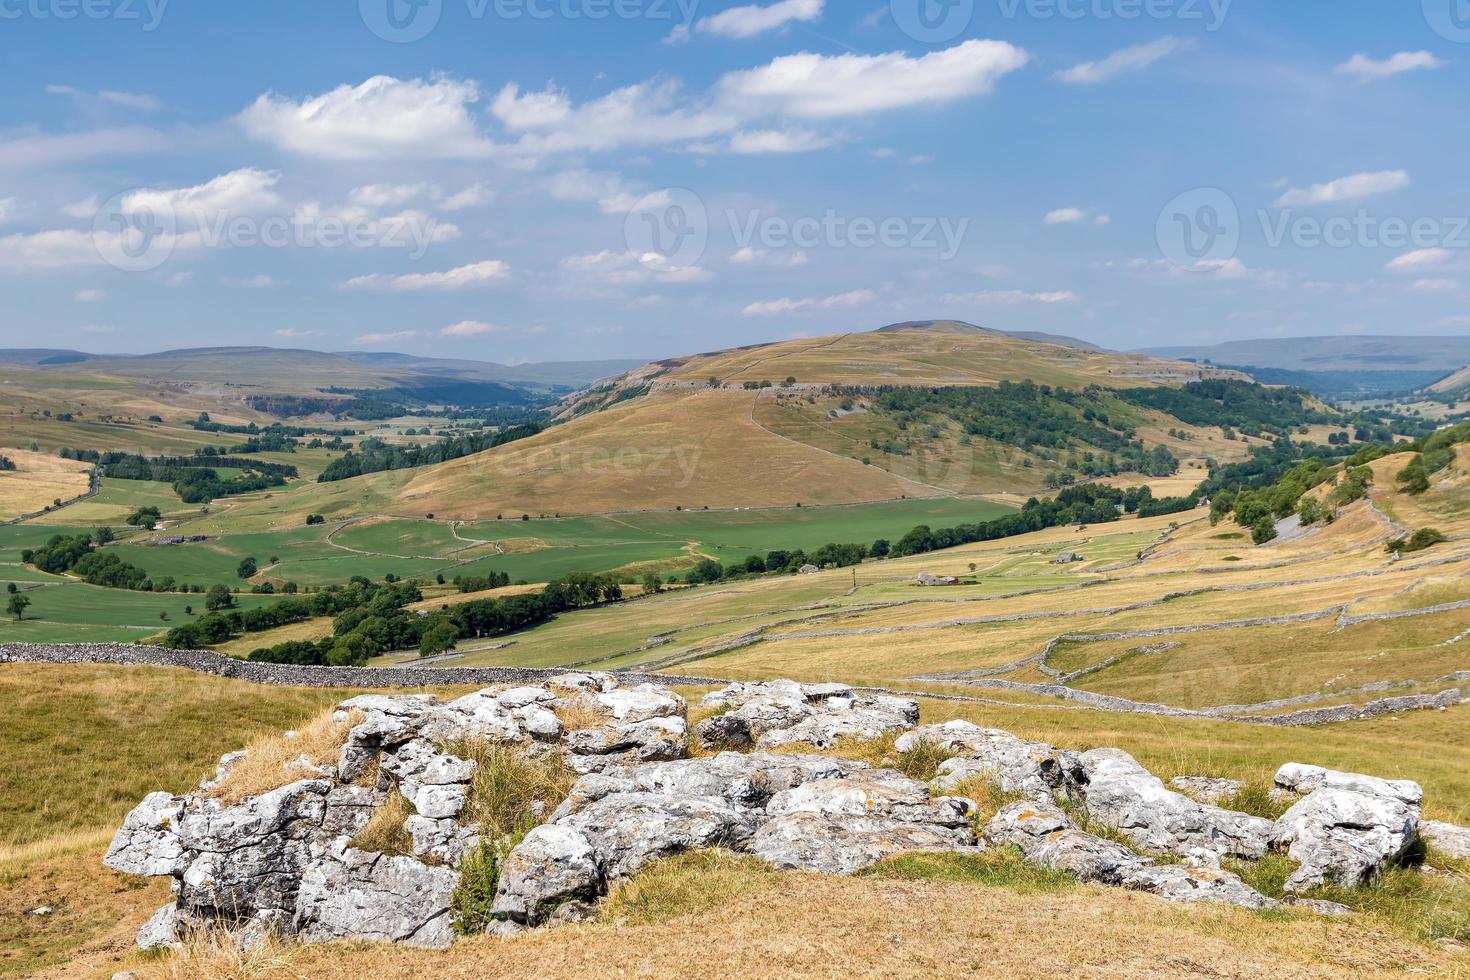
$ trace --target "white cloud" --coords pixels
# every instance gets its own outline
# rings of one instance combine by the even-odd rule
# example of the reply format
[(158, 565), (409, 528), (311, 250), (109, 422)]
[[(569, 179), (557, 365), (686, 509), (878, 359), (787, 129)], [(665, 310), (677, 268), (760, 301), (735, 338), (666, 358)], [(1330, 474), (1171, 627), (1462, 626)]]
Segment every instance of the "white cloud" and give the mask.
[(1049, 225), (1075, 223), (1083, 221), (1086, 213), (1081, 209), (1068, 207), (1054, 210), (1045, 215), (1044, 222)]
[(1027, 52), (1008, 43), (988, 40), (973, 40), (916, 58), (900, 52), (871, 55), (846, 54), (833, 56), (803, 53), (781, 57), (762, 67), (728, 74), (718, 82), (718, 103), (746, 115), (777, 113), (808, 119), (829, 119), (945, 102), (989, 93), (998, 79), (1024, 66), (1030, 60)]
[(348, 195), (350, 201), (361, 206), (376, 209), (388, 207), (399, 207), (429, 193), (429, 185), (423, 182), (413, 184), (394, 185), (390, 184), (375, 184), (354, 188)]
[(155, 97), (150, 95), (110, 90), (101, 90), (94, 93), (81, 90), (71, 86), (54, 84), (45, 86), (48, 94), (70, 97), (82, 101), (95, 101), (145, 111), (154, 111), (161, 108), (161, 102)]
[(273, 190), (281, 178), (279, 173), (262, 171), (254, 168), (245, 168), (221, 175), (201, 185), (165, 190), (141, 190), (127, 195), (121, 202), (122, 211), (128, 213), (150, 210), (174, 214), (182, 223), (206, 224), (221, 215), (242, 215), (270, 210), (282, 204), (282, 198)]
[(614, 285), (641, 284), (652, 282), (673, 284), (705, 282), (714, 279), (713, 273), (698, 266), (672, 266), (664, 256), (654, 253), (642, 255), (631, 252), (617, 252), (607, 250), (591, 255), (569, 257), (560, 263), (562, 270), (571, 280), (581, 283)]
[(16, 198), (12, 197), (0, 199), (0, 222), (4, 222), (10, 220), (15, 213), (18, 203)]
[(752, 265), (759, 264), (773, 267), (794, 268), (804, 266), (810, 263), (810, 257), (805, 250), (788, 251), (784, 250), (773, 252), (766, 249), (745, 246), (730, 255), (729, 261), (733, 264), (742, 265)]
[(73, 301), (80, 303), (88, 303), (88, 304), (101, 302), (106, 299), (106, 294), (104, 290), (89, 288), (77, 290), (73, 295)]
[(548, 191), (554, 200), (596, 202), (602, 214), (617, 214), (629, 212), (641, 203), (647, 208), (657, 208), (668, 202), (666, 192), (658, 192), (644, 200), (644, 195), (636, 193), (627, 186), (618, 175), (577, 169), (555, 174), (547, 183)]
[(443, 328), (440, 332), (441, 336), (446, 337), (464, 338), (502, 332), (505, 328), (480, 321), (465, 320)]
[[(699, 20), (693, 25), (692, 32), (733, 39), (747, 39), (782, 27), (793, 22), (806, 22), (818, 20), (823, 12), (824, 0), (781, 0), (768, 6), (752, 5), (731, 8)], [(668, 40), (675, 41), (687, 39), (691, 31), (685, 28), (675, 30)]]
[(1454, 255), (1446, 248), (1425, 248), (1406, 253), (1389, 261), (1385, 267), (1388, 271), (1399, 272), (1417, 272), (1422, 270), (1441, 267), (1449, 263)]
[(453, 212), (482, 206), (491, 202), (494, 197), (494, 192), (483, 184), (478, 182), (461, 190), (438, 199), (438, 203), (444, 210)]
[(1357, 200), (1401, 189), (1410, 185), (1410, 175), (1402, 170), (1360, 173), (1329, 182), (1316, 184), (1307, 189), (1290, 189), (1275, 202), (1276, 207), (1301, 206), (1337, 203)]
[(149, 154), (168, 150), (170, 145), (164, 135), (155, 130), (141, 127), (126, 127), (95, 130), (75, 133), (46, 134), (0, 140), (0, 167), (36, 167), (102, 157)]
[(1363, 82), (1379, 80), (1403, 73), (1418, 70), (1435, 70), (1446, 64), (1427, 50), (1412, 52), (1399, 52), (1386, 59), (1375, 60), (1359, 52), (1334, 69), (1335, 73), (1353, 77)]
[(1460, 281), (1449, 278), (1423, 278), (1411, 283), (1410, 289), (1421, 292), (1446, 292), (1458, 290), (1461, 285)]
[(304, 338), (318, 336), (321, 332), (313, 330), (300, 331), (294, 328), (287, 328), (274, 331), (274, 336), (284, 339), (289, 339)]
[(965, 293), (952, 293), (943, 297), (944, 302), (954, 304), (989, 305), (1004, 305), (1009, 306), (1031, 304), (1053, 305), (1079, 302), (1080, 297), (1072, 291), (1059, 291), (1031, 292), (1019, 290), (991, 290)]
[(93, 236), (89, 232), (60, 229), (28, 234), (0, 235), (0, 268), (7, 271), (55, 269), (82, 266), (101, 265), (103, 260)]
[(399, 342), (416, 338), (420, 336), (419, 331), (408, 330), (404, 331), (365, 334), (354, 339), (356, 343), (369, 346), (375, 346)]
[(343, 284), (344, 289), (377, 289), (398, 292), (425, 291), (453, 291), (499, 285), (510, 278), (510, 266), (501, 260), (488, 260), (483, 262), (459, 267), (443, 272), (407, 274), (395, 276), (373, 274), (352, 279)]
[(729, 147), (732, 152), (742, 155), (804, 153), (832, 146), (832, 140), (805, 129), (786, 130), (742, 131), (731, 136)]
[(476, 84), (441, 78), (429, 81), (376, 76), (355, 87), (343, 85), (327, 93), (297, 102), (268, 92), (241, 113), (238, 120), (252, 138), (304, 156), (332, 160), (405, 159), (471, 159), (487, 157), (495, 147), (478, 132), (470, 108), (480, 97)]
[(1096, 62), (1085, 62), (1055, 74), (1058, 80), (1070, 84), (1093, 85), (1108, 81), (1125, 74), (1141, 71), (1170, 55), (1193, 48), (1193, 40), (1170, 36), (1166, 36), (1153, 42), (1129, 47), (1119, 50)]
[(228, 277), (223, 280), (225, 284), (236, 288), (255, 289), (273, 289), (284, 284), (265, 273), (251, 277)]
[(876, 294), (870, 290), (863, 289), (819, 299), (802, 299), (782, 298), (777, 300), (751, 303), (742, 310), (742, 316), (749, 317), (774, 316), (803, 310), (820, 309), (848, 308), (874, 302), (877, 298)]
[(92, 197), (74, 202), (63, 206), (60, 210), (63, 215), (77, 219), (90, 221), (95, 217), (99, 208), (98, 196), (94, 195)]

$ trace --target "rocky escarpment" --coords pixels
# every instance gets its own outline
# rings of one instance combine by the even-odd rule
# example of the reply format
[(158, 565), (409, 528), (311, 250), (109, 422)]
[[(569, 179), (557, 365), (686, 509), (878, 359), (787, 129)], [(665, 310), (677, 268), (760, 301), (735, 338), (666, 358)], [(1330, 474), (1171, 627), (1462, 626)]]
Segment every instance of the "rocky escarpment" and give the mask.
[[(1362, 884), (1405, 854), (1420, 832), (1418, 786), (1291, 764), (1278, 773), (1278, 789), (1297, 801), (1281, 821), (1268, 821), (1175, 793), (1121, 750), (1074, 752), (960, 721), (920, 727), (916, 701), (788, 681), (733, 684), (704, 697), (696, 738), (707, 754), (691, 758), (687, 705), (677, 693), (653, 683), (625, 686), (612, 675), (575, 673), (545, 678), (540, 684), (484, 690), (447, 702), (425, 695), (356, 697), (339, 705), (332, 719), (346, 732), (332, 761), (304, 755), (282, 766), (274, 786), (243, 796), (230, 790), (250, 756), (233, 752), (193, 794), (152, 793), (130, 814), (108, 851), (106, 865), (131, 874), (172, 877), (176, 897), (145, 925), (137, 941), (148, 948), (173, 945), (193, 931), (223, 928), (244, 944), (270, 933), (309, 942), (345, 939), (445, 946), (470, 927), (503, 935), (587, 917), (608, 890), (658, 859), (694, 849), (719, 848), (754, 856), (779, 869), (847, 875), (905, 851), (979, 853), (1014, 846), (1028, 862), (1100, 884), (1149, 892), (1166, 900), (1266, 908), (1279, 904), (1219, 867), (1223, 857), (1255, 858), (1283, 848), (1299, 865), (1287, 888), (1302, 891), (1323, 880)], [(512, 791), (481, 773), (475, 746), (498, 746), (522, 760), (557, 760), (576, 776), (559, 806), (527, 810), (539, 826), (498, 836), (476, 819)], [(895, 736), (899, 759), (940, 761), (934, 781), (822, 753), (840, 743)], [(1021, 799), (989, 816), (962, 792), (981, 783)], [(369, 850), (367, 828), (386, 820), (398, 843), (392, 854)], [(1219, 782), (1197, 778), (1179, 784), (1198, 793), (1224, 793)], [(478, 918), (457, 912), (472, 887)], [(484, 875), (486, 853), (497, 874)]]

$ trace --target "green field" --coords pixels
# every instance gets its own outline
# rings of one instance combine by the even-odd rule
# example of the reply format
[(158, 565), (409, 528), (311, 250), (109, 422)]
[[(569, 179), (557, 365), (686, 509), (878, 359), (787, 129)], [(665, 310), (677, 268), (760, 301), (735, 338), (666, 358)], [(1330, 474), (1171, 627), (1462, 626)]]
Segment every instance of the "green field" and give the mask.
[[(204, 615), (204, 596), (169, 593), (150, 593), (104, 588), (35, 573), (38, 580), (20, 583), (23, 594), (32, 600), (23, 621), (17, 622), (8, 617), (0, 621), (0, 643), (19, 642), (136, 642), (190, 620), (192, 616), (185, 610), (192, 606), (194, 616)], [(243, 595), (237, 597), (237, 604), (244, 609), (276, 602), (279, 597)], [(167, 612), (167, 621), (160, 616)]]
[[(513, 580), (544, 581), (575, 571), (603, 572), (650, 561), (669, 571), (689, 562), (696, 552), (729, 564), (776, 549), (814, 549), (832, 541), (870, 543), (880, 537), (898, 538), (919, 523), (943, 526), (987, 520), (1008, 512), (1005, 506), (982, 500), (907, 501), (843, 508), (659, 514), (524, 521), (512, 520), (456, 526), (446, 522), (391, 519), (248, 534), (228, 534), (200, 543), (179, 546), (127, 543), (112, 546), (121, 558), (147, 570), (155, 579), (168, 576), (190, 584), (241, 584), (236, 571), (242, 558), (253, 557), (270, 580), (308, 585), (338, 584), (357, 574), (377, 579), (390, 572), (401, 577), (481, 575), (493, 570), (507, 572)], [(178, 533), (194, 533), (188, 523), (178, 528)]]

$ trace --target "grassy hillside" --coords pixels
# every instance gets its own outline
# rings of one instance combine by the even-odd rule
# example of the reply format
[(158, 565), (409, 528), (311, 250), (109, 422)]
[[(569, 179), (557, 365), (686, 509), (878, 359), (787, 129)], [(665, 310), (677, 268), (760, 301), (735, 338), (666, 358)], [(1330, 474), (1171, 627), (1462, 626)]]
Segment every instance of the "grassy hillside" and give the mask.
[[(825, 505), (963, 494), (1037, 492), (1069, 465), (1066, 458), (1044, 465), (989, 438), (970, 438), (956, 429), (937, 433), (914, 452), (873, 452), (874, 442), (893, 443), (891, 422), (849, 405), (846, 386), (987, 387), (1021, 379), (1066, 389), (1150, 387), (1230, 374), (1178, 363), (1052, 344), (962, 325), (942, 325), (795, 341), (652, 363), (611, 384), (594, 388), (565, 404), (563, 423), (538, 436), (418, 472), (374, 474), (346, 487), (321, 487), (294, 498), (288, 518), (313, 513), (345, 517), (382, 512), (480, 521), (510, 514), (551, 515)], [(1248, 442), (1222, 440), (1219, 428), (1184, 425), (1162, 413), (1115, 405), (1114, 414), (1148, 430), (1145, 445), (1165, 445), (1167, 430), (1183, 431), (1198, 451), (1230, 459), (1245, 454)], [(380, 509), (353, 504), (354, 496)]]

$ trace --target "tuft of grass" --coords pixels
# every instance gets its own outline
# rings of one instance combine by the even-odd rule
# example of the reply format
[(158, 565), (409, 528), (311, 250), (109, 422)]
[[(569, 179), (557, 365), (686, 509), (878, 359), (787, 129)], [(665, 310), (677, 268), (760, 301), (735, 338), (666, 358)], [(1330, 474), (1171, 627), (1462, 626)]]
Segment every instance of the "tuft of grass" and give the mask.
[(1296, 862), (1282, 854), (1269, 854), (1258, 860), (1227, 859), (1222, 862), (1222, 868), (1235, 874), (1246, 884), (1267, 897), (1279, 899), (1285, 895), (1284, 885), (1286, 880), (1296, 869)]
[(1240, 812), (1274, 821), (1280, 818), (1292, 805), (1291, 801), (1274, 798), (1265, 785), (1255, 782), (1248, 782), (1236, 793), (1220, 801), (1218, 805), (1224, 809)]
[(375, 810), (368, 824), (351, 840), (351, 846), (363, 851), (391, 856), (412, 856), (414, 852), (412, 836), (405, 828), (405, 821), (416, 813), (414, 806), (395, 789), (382, 806)]
[(576, 778), (559, 753), (530, 757), (522, 747), (496, 744), (479, 739), (462, 739), (444, 746), (444, 750), (460, 758), (476, 762), (476, 768), (467, 803), (460, 819), (465, 823), (480, 823), (482, 838), (492, 841), (523, 835), (543, 820), (544, 816), (566, 799)]
[(861, 872), (858, 876), (892, 880), (952, 883), (1012, 889), (1022, 894), (1052, 894), (1080, 887), (1075, 878), (1065, 872), (1027, 864), (1019, 848), (1008, 845), (976, 853), (927, 852), (904, 854), (889, 858)]
[(699, 916), (738, 901), (771, 885), (782, 874), (758, 859), (719, 850), (701, 850), (663, 859), (645, 868), (613, 889), (599, 907), (597, 921), (616, 925), (657, 925), (684, 916)]
[(283, 787), (306, 777), (305, 773), (293, 764), (303, 757), (313, 765), (333, 765), (351, 729), (361, 720), (360, 713), (353, 712), (343, 721), (334, 721), (332, 708), (317, 716), (289, 738), (282, 734), (262, 736), (252, 741), (247, 748), (247, 755), (236, 763), (221, 783), (209, 794), (226, 806), (232, 806), (245, 799)]
[(953, 757), (953, 753), (932, 742), (925, 740), (909, 751), (897, 753), (892, 766), (913, 779), (927, 783), (932, 781), (936, 778), (939, 766), (944, 762)]
[(1026, 799), (1025, 794), (1006, 791), (996, 781), (977, 776), (963, 781), (945, 795), (967, 798), (976, 803), (975, 827), (978, 834), (991, 819), (1002, 809), (1011, 803)]
[(274, 937), (269, 937), (253, 945), (248, 950), (242, 949), (228, 933), (222, 930), (209, 929), (193, 934), (186, 941), (183, 949), (173, 954), (150, 957), (154, 962), (142, 970), (142, 975), (158, 980), (251, 980), (279, 975), (289, 970), (296, 948)]
[(482, 934), (492, 921), (491, 911), (499, 880), (504, 859), (520, 840), (518, 836), (497, 841), (482, 840), (480, 846), (463, 860), (460, 869), (461, 879), (451, 898), (451, 912), (454, 929), (460, 935)]
[(561, 700), (553, 710), (562, 724), (564, 731), (573, 731), (598, 727), (608, 720), (606, 712), (590, 697), (583, 695)]

